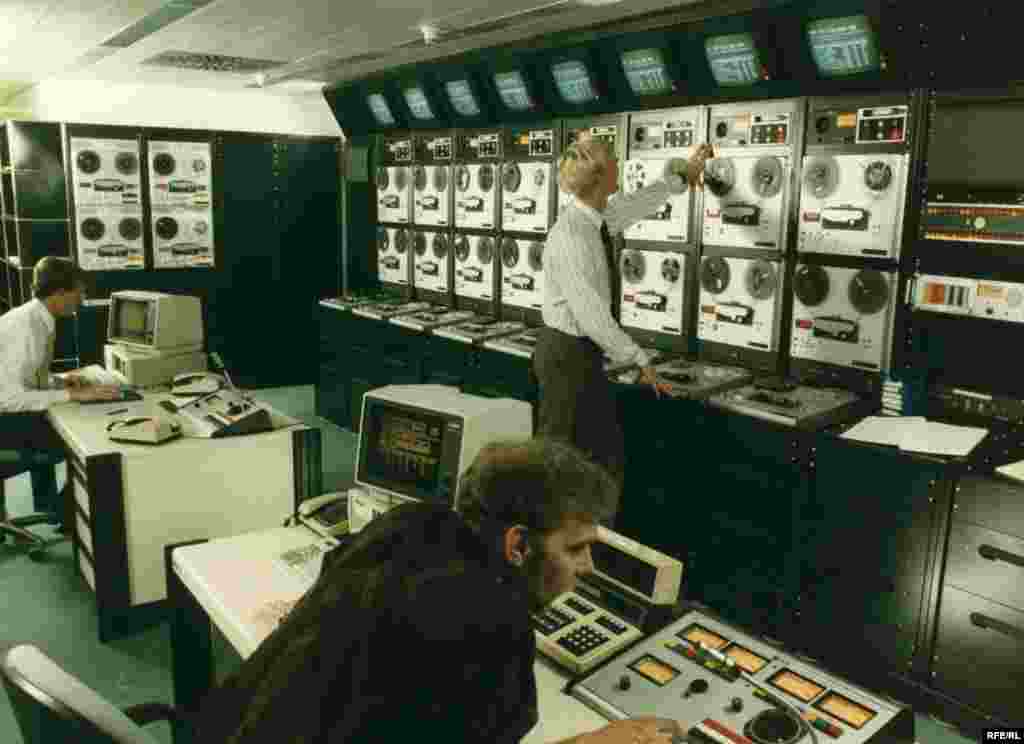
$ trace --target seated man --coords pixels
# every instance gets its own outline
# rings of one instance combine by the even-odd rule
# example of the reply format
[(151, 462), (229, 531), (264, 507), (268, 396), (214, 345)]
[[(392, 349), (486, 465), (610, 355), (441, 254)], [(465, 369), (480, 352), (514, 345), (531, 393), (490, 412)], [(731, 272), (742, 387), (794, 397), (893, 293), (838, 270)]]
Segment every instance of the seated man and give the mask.
[[(0, 418), (0, 449), (53, 453), (53, 460), (63, 459), (62, 443), (47, 421), (44, 412), (51, 406), (71, 401), (116, 400), (122, 395), (117, 387), (91, 386), (83, 379), (71, 373), (62, 376), (50, 374), (56, 330), (56, 318), (73, 317), (84, 299), (85, 273), (70, 260), (51, 256), (42, 258), (33, 269), (33, 299), (0, 316)], [(60, 510), (53, 465), (32, 468), (31, 475), (36, 503), (51, 513), (54, 522), (59, 521)]]
[[(534, 673), (535, 641), (529, 614), (574, 586), (578, 576), (592, 570), (590, 544), (596, 540), (596, 524), (616, 509), (617, 485), (608, 473), (563, 442), (536, 439), (484, 447), (461, 482), (457, 513), (444, 506), (424, 503), (402, 504), (372, 522), (348, 544), (327, 555), (318, 581), (242, 667), (208, 698), (198, 724), (201, 744), (228, 743), (323, 744), (416, 741), (493, 744), (517, 742), (539, 721)], [(581, 744), (667, 743), (679, 729), (673, 721), (639, 719), (616, 722), (572, 740)]]

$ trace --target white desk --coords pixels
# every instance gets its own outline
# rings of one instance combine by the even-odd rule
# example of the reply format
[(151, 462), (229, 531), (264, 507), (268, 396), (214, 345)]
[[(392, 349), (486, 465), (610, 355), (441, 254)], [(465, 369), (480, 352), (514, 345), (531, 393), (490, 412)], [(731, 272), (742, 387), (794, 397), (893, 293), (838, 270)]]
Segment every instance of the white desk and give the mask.
[[(272, 558), (282, 552), (312, 542), (313, 534), (302, 526), (261, 531), (169, 549), (168, 584), (172, 610), (172, 666), (176, 705), (193, 712), (212, 685), (213, 677), (209, 623), (213, 622), (244, 659), (251, 655), (278, 623), (275, 607), (298, 600), (307, 584), (275, 563)], [(569, 678), (541, 656), (535, 666), (540, 721), (523, 740), (524, 744), (548, 744), (602, 727), (608, 720), (561, 691)]]
[(215, 439), (181, 438), (156, 445), (118, 443), (108, 439), (106, 427), (114, 410), (129, 409), (124, 415), (169, 414), (156, 405), (167, 393), (146, 393), (143, 401), (83, 405), (73, 403), (52, 407), (47, 415), (67, 449), (68, 477), (75, 498), (68, 506), (72, 529), (75, 564), (96, 595), (100, 640), (105, 642), (159, 616), (166, 594), (163, 546), (200, 537), (218, 537), (281, 524), (304, 498), (321, 493), (320, 431), (272, 410), (275, 431)]

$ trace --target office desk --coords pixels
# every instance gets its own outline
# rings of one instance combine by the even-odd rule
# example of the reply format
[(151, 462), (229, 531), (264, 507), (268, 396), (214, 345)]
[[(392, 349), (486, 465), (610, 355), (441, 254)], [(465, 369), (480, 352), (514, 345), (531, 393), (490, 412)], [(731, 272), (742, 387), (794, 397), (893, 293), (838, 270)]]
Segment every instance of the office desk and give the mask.
[[(175, 705), (194, 712), (212, 685), (214, 678), (211, 653), (210, 622), (214, 623), (243, 658), (250, 656), (278, 623), (279, 611), (275, 611), (275, 604), (295, 602), (305, 590), (307, 583), (275, 563), (273, 556), (313, 541), (313, 534), (303, 526), (267, 530), (167, 549), (167, 580), (172, 617), (171, 636)], [(523, 744), (548, 744), (602, 727), (608, 720), (561, 691), (569, 678), (539, 655), (535, 667), (540, 721), (523, 740)]]
[(107, 438), (106, 425), (116, 417), (109, 412), (129, 408), (127, 415), (168, 414), (156, 405), (167, 393), (145, 393), (143, 401), (83, 405), (72, 403), (50, 408), (47, 416), (67, 448), (68, 480), (74, 497), (67, 504), (76, 567), (95, 594), (101, 643), (131, 632), (163, 614), (166, 593), (163, 546), (198, 537), (217, 537), (282, 524), (303, 498), (320, 493), (322, 473), (319, 430), (271, 410), (275, 431), (215, 439), (181, 438), (158, 445), (116, 443)]

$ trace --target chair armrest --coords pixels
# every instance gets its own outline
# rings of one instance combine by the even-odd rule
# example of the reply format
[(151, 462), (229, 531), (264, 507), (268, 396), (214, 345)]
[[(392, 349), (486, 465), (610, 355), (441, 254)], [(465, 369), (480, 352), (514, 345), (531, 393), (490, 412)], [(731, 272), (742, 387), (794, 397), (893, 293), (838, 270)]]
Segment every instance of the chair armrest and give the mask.
[(167, 721), (171, 723), (185, 723), (187, 719), (172, 706), (162, 703), (144, 703), (123, 708), (122, 712), (138, 725), (146, 725), (156, 721)]

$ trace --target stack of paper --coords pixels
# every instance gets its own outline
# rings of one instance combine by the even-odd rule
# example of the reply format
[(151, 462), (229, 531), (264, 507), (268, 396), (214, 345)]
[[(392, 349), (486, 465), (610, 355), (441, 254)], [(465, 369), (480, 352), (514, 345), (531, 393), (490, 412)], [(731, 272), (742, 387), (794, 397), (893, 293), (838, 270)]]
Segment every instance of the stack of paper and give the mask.
[(922, 417), (868, 416), (843, 434), (842, 438), (897, 447), (903, 451), (950, 456), (967, 456), (988, 435), (988, 430), (983, 428), (958, 426), (929, 421)]

